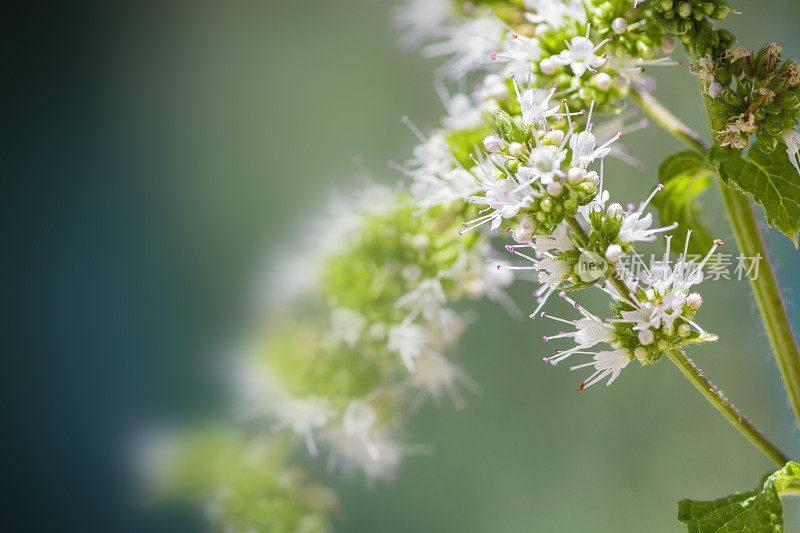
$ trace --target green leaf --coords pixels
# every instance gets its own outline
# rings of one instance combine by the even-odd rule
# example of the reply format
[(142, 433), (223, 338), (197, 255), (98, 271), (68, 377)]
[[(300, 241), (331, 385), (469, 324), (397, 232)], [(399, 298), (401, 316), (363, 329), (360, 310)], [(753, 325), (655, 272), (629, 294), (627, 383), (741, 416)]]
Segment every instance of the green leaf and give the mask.
[(735, 494), (712, 501), (696, 501), (685, 499), (679, 502), (678, 520), (685, 525), (690, 533), (699, 533), (770, 532), (783, 531), (783, 511), (780, 495), (794, 493), (800, 488), (800, 465), (794, 462), (789, 462), (781, 469), (765, 478), (761, 488), (748, 492)]
[(712, 236), (698, 220), (701, 214), (698, 198), (712, 183), (713, 174), (701, 156), (691, 151), (682, 151), (669, 157), (659, 166), (659, 180), (664, 186), (664, 190), (655, 196), (652, 203), (659, 208), (659, 216), (663, 226), (678, 221), (679, 227), (667, 234), (673, 236), (673, 250), (683, 251), (688, 228), (692, 230), (689, 245), (689, 253), (704, 255), (711, 245)]
[(767, 222), (789, 237), (797, 248), (800, 229), (800, 180), (788, 157), (777, 154), (766, 154), (753, 146), (746, 157), (741, 158), (735, 153), (721, 149), (713, 150), (712, 158), (718, 162), (721, 177), (726, 184), (752, 196), (753, 200), (764, 208)]

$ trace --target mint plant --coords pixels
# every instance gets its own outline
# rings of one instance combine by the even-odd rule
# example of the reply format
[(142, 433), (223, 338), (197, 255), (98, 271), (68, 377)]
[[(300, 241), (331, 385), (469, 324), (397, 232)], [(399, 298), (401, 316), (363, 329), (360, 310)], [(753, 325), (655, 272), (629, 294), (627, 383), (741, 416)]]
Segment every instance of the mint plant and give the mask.
[[(528, 316), (551, 321), (559, 331), (542, 339), (542, 359), (554, 367), (566, 362), (583, 376), (576, 388), (580, 394), (599, 383), (612, 384), (632, 362), (649, 367), (667, 358), (710, 403), (777, 466), (756, 490), (707, 502), (681, 501), (677, 518), (691, 531), (781, 531), (781, 497), (800, 488), (800, 468), (751, 423), (683, 352), (726, 337), (704, 330), (701, 284), (722, 242), (702, 226), (698, 198), (718, 181), (731, 226), (743, 256), (763, 258), (764, 264), (750, 282), (796, 419), (800, 422), (800, 354), (751, 201), (763, 207), (767, 222), (797, 243), (800, 221), (800, 70), (775, 42), (753, 52), (737, 46), (734, 35), (716, 25), (736, 11), (726, 0), (485, 0), (408, 0), (395, 13), (406, 43), (419, 45), (425, 55), (444, 58), (436, 85), (446, 112), (438, 128), (426, 133), (405, 120), (420, 142), (405, 165), (394, 165), (406, 183), (393, 190), (373, 185), (351, 197), (312, 233), (325, 248), (314, 252), (315, 272), (301, 270), (310, 261), (302, 256), (290, 270), (301, 271), (311, 290), (273, 302), (269, 315), (258, 320), (236, 368), (240, 415), (304, 446), (310, 456), (327, 455), (329, 466), (361, 471), (370, 479), (391, 476), (401, 458), (421, 448), (399, 443), (398, 430), (423, 399), (449, 396), (457, 408), (464, 405), (459, 389), (474, 382), (447, 357), (467, 322), (447, 306), (460, 298), (490, 296), (511, 307), (506, 291), (514, 274), (534, 273), (537, 305)], [(215, 523), (225, 531), (324, 531), (333, 498), (323, 489), (309, 491), (277, 474), (289, 457), (247, 470), (246, 479), (217, 484), (230, 473), (222, 469), (200, 476), (192, 495), (212, 504)], [(662, 161), (647, 198), (611, 198), (605, 186), (620, 178), (605, 171), (604, 158), (615, 157), (642, 168), (623, 140), (652, 121), (688, 147)], [(679, 68), (671, 56), (679, 42), (693, 61), (687, 76), (696, 76), (713, 144), (707, 144), (656, 99), (657, 88), (646, 73), (650, 67)], [(582, 290), (599, 291), (607, 298), (610, 310), (604, 314), (580, 304)], [(663, 243), (661, 258), (648, 265), (640, 252), (643, 243)], [(281, 522), (273, 521), (271, 501), (291, 501), (281, 505)], [(508, 260), (499, 262), (490, 249), (503, 245)], [(225, 447), (244, 450), (240, 440), (227, 439)], [(195, 462), (198, 472), (214, 463)], [(236, 452), (227, 457), (240, 469)]]

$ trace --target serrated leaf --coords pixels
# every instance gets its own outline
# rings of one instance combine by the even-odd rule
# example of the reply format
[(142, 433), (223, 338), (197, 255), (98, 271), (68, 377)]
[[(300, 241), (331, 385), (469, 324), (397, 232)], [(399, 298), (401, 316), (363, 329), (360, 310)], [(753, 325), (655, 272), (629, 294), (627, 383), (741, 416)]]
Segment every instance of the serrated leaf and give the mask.
[(754, 201), (764, 208), (768, 225), (775, 227), (790, 238), (797, 248), (800, 229), (800, 178), (788, 158), (780, 154), (765, 154), (754, 146), (745, 158), (740, 158), (737, 154), (719, 149), (714, 151), (712, 158), (719, 163), (720, 175), (724, 182), (750, 195)]
[(664, 190), (655, 196), (652, 203), (659, 208), (659, 215), (662, 226), (678, 221), (679, 227), (667, 234), (673, 236), (673, 249), (683, 251), (688, 228), (692, 230), (689, 245), (689, 252), (693, 254), (705, 255), (712, 241), (712, 237), (699, 220), (701, 213), (698, 197), (712, 184), (713, 174), (701, 156), (694, 152), (685, 151), (674, 154), (666, 159), (659, 167), (659, 180), (664, 186)]
[(781, 469), (766, 477), (760, 488), (749, 492), (735, 494), (712, 501), (696, 501), (685, 499), (679, 502), (678, 520), (685, 525), (690, 533), (776, 532), (783, 531), (783, 509), (779, 494), (795, 492), (800, 486), (800, 465), (794, 462), (789, 462)]

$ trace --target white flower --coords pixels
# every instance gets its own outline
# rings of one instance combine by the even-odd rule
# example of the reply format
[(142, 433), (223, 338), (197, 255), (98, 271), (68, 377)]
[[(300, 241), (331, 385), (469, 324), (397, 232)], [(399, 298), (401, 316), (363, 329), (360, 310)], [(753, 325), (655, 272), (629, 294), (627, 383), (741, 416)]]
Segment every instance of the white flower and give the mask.
[(554, 178), (564, 176), (561, 169), (563, 161), (567, 158), (567, 150), (560, 150), (556, 147), (551, 145), (537, 146), (530, 153), (530, 162), (528, 166), (519, 167), (517, 172), (519, 177), (527, 180), (524, 184), (530, 184), (536, 181), (546, 186), (554, 182)]
[(572, 266), (566, 261), (549, 257), (542, 260), (538, 263), (539, 270), (538, 281), (543, 284), (551, 285), (555, 285), (572, 272)]
[(615, 338), (615, 330), (609, 325), (604, 323), (598, 319), (592, 317), (577, 320), (576, 323), (578, 330), (575, 334), (575, 340), (577, 344), (587, 347), (592, 346), (600, 342), (612, 342)]
[(557, 339), (571, 338), (575, 340), (576, 346), (567, 350), (557, 350), (554, 356), (542, 358), (546, 361), (554, 365), (576, 353), (586, 353), (585, 350), (601, 342), (608, 343), (615, 341), (616, 335), (614, 328), (579, 305), (562, 291), (558, 296), (569, 303), (580, 312), (583, 318), (576, 320), (569, 320), (561, 318), (542, 312), (541, 317), (546, 318), (573, 326), (577, 330), (570, 332), (563, 331), (556, 335), (544, 336), (542, 340), (546, 342)]
[(348, 403), (342, 418), (343, 427), (347, 436), (356, 436), (368, 440), (370, 431), (371, 431), (378, 419), (377, 411), (367, 402), (362, 400), (353, 400)]
[(360, 314), (352, 309), (344, 308), (336, 308), (331, 313), (331, 329), (336, 340), (343, 340), (351, 349), (357, 343), (366, 324), (365, 318)]
[(525, 14), (525, 18), (529, 21), (538, 24), (546, 24), (553, 29), (559, 29), (565, 25), (568, 20), (574, 20), (581, 24), (585, 23), (585, 9), (583, 3), (577, 0), (525, 0), (524, 4), (526, 8), (533, 11)]
[(616, 135), (599, 147), (595, 148), (596, 142), (595, 136), (589, 130), (574, 134), (570, 137), (569, 144), (572, 154), (572, 165), (578, 165), (584, 168), (598, 158), (602, 158), (608, 155), (611, 151), (610, 145), (622, 136), (618, 134)]
[(446, 205), (454, 201), (466, 199), (478, 189), (475, 178), (470, 172), (462, 168), (458, 167), (448, 171), (442, 175), (428, 175), (425, 180), (419, 179), (409, 188), (412, 194), (423, 209), (440, 205)]
[(453, 57), (445, 63), (442, 68), (452, 79), (461, 79), (470, 71), (480, 67), (490, 59), (490, 53), (496, 46), (500, 42), (504, 29), (500, 21), (493, 17), (482, 17), (475, 19), (471, 19), (459, 25), (442, 29), (446, 39), (441, 42), (427, 46), (423, 49), (423, 53), (429, 57), (452, 55)]
[(493, 98), (500, 100), (508, 96), (509, 92), (509, 88), (503, 81), (499, 75), (493, 73), (487, 75), (484, 79), (480, 87), (476, 91), (476, 97), (480, 100), (488, 100)]
[(520, 209), (528, 206), (532, 203), (535, 192), (528, 184), (520, 184), (508, 178), (484, 182), (485, 192), (484, 196), (474, 195), (470, 197), (471, 203), (488, 205), (493, 211), (465, 223), (468, 231), (491, 221), (491, 230), (496, 230), (500, 225), (503, 219), (513, 218), (518, 214)]
[(440, 134), (433, 135), (425, 142), (416, 146), (413, 150), (413, 158), (408, 162), (403, 174), (411, 177), (443, 174), (453, 167), (449, 146), (445, 138)]
[(315, 457), (318, 453), (313, 434), (314, 430), (324, 427), (330, 418), (336, 414), (329, 406), (327, 399), (315, 396), (304, 398), (283, 398), (274, 405), (274, 412), (279, 421), (271, 428), (276, 431), (286, 427), (290, 428), (297, 434), (304, 437), (310, 455)]
[(417, 388), (423, 390), (438, 402), (446, 394), (450, 396), (456, 408), (460, 409), (464, 407), (464, 400), (456, 388), (457, 382), (472, 383), (462, 369), (445, 358), (437, 354), (430, 354), (417, 360), (417, 369), (409, 378), (412, 385)]
[(800, 174), (800, 132), (793, 130), (784, 130), (781, 135), (782, 138), (787, 147), (786, 152), (792, 164)]
[(434, 318), (440, 308), (445, 303), (446, 298), (440, 283), (439, 279), (425, 279), (418, 284), (415, 289), (401, 296), (395, 303), (395, 307), (409, 309), (411, 320), (420, 313), (428, 320)]
[(373, 428), (366, 440), (360, 433), (350, 434), (341, 428), (331, 428), (325, 435), (333, 450), (328, 466), (332, 468), (342, 461), (344, 469), (351, 470), (355, 468), (362, 470), (369, 479), (388, 478), (394, 474), (405, 452), (400, 445), (391, 439), (386, 428)]
[(405, 322), (398, 325), (394, 326), (389, 330), (387, 348), (391, 351), (397, 352), (409, 371), (413, 372), (415, 368), (414, 361), (418, 357), (422, 356), (425, 351), (427, 343), (427, 335), (421, 326)]
[(643, 212), (656, 193), (662, 190), (665, 187), (660, 183), (645, 201), (641, 203), (637, 211), (624, 215), (618, 236), (619, 240), (624, 243), (629, 243), (638, 241), (651, 242), (655, 240), (657, 233), (669, 231), (677, 227), (677, 223), (661, 228), (650, 229), (652, 222), (652, 214), (648, 213), (642, 217)]
[(502, 75), (518, 77), (524, 79), (530, 75), (531, 71), (531, 63), (538, 60), (541, 54), (540, 46), (537, 39), (511, 32), (507, 34), (501, 52), (492, 54), (491, 58), (496, 61), (501, 61), (506, 63), (502, 71)]
[(482, 113), (469, 96), (462, 94), (457, 94), (451, 97), (445, 92), (442, 99), (448, 115), (442, 119), (442, 125), (446, 128), (453, 130), (462, 130), (471, 128), (476, 126), (482, 122)]
[(436, 34), (454, 14), (453, 3), (449, 0), (404, 0), (403, 4), (394, 10), (394, 19), (397, 26), (407, 30), (401, 38), (401, 43), (405, 45), (414, 45), (427, 38)]
[(587, 363), (571, 367), (571, 371), (589, 366), (594, 366), (595, 372), (580, 385), (578, 391), (581, 392), (586, 388), (610, 376), (606, 386), (610, 385), (619, 376), (621, 372), (631, 361), (631, 357), (626, 350), (621, 349), (610, 351), (601, 351), (593, 356), (594, 362)]
[(569, 230), (566, 223), (560, 223), (551, 235), (538, 235), (534, 238), (535, 248), (539, 251), (543, 252), (547, 251), (556, 250), (562, 252), (567, 252), (576, 249), (571, 237)]
[(547, 117), (553, 116), (557, 114), (561, 104), (550, 107), (549, 102), (558, 87), (554, 85), (549, 92), (530, 88), (524, 91), (518, 99), (521, 107), (522, 117), (522, 123), (529, 126), (534, 125), (541, 127), (545, 127)]
[(593, 73), (596, 73), (596, 69), (605, 64), (606, 60), (605, 54), (598, 56), (594, 53), (605, 44), (609, 39), (602, 41), (596, 45), (588, 38), (589, 34), (589, 29), (587, 29), (587, 33), (585, 37), (581, 36), (575, 36), (571, 39), (567, 49), (551, 57), (552, 61), (559, 65), (565, 66), (569, 65), (575, 76), (579, 78), (588, 70)]

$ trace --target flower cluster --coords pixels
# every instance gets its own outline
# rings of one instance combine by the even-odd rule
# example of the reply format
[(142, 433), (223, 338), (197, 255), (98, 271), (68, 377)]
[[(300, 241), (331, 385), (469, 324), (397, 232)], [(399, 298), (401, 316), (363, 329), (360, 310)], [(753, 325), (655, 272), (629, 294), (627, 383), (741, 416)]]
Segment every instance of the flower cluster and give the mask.
[[(593, 366), (595, 372), (580, 384), (578, 392), (608, 377), (609, 385), (633, 359), (637, 359), (643, 366), (656, 362), (666, 350), (679, 348), (687, 344), (716, 340), (715, 336), (707, 333), (693, 320), (702, 303), (700, 293), (691, 292), (691, 287), (703, 280), (702, 268), (721, 242), (716, 240), (704, 259), (696, 264), (687, 258), (686, 250), (672, 267), (669, 260), (669, 236), (663, 262), (655, 263), (640, 279), (627, 277), (621, 291), (604, 283), (598, 287), (612, 298), (611, 318), (601, 318), (580, 305), (563, 291), (558, 295), (575, 309), (581, 318), (565, 319), (543, 312), (539, 315), (570, 326), (573, 331), (562, 331), (555, 335), (544, 337), (544, 342), (568, 338), (574, 339), (575, 346), (565, 350), (555, 350), (554, 355), (542, 359), (554, 365), (576, 354), (592, 356), (592, 361), (572, 366), (572, 370)], [(607, 344), (612, 350), (588, 351), (601, 343)]]
[[(661, 51), (668, 53), (674, 48), (674, 41), (657, 26), (648, 22), (652, 16), (650, 7), (631, 0), (602, 1), (598, 0), (583, 2), (571, 0), (528, 0), (517, 2), (508, 0), (491, 2), (453, 2), (446, 16), (439, 18), (439, 25), (434, 27), (424, 9), (418, 8), (418, 1), (408, 1), (398, 16), (400, 23), (409, 28), (409, 35), (436, 41), (423, 49), (430, 56), (449, 55), (449, 59), (442, 70), (449, 79), (460, 79), (473, 70), (491, 71), (507, 81), (511, 76), (540, 88), (558, 84), (571, 107), (585, 108), (594, 101), (598, 111), (604, 112), (621, 109), (632, 83), (645, 82), (642, 74), (647, 66), (655, 64), (672, 64), (667, 57), (657, 57)], [(512, 113), (518, 106), (506, 81), (504, 90), (495, 82), (487, 89), (497, 105)]]
[[(655, 242), (657, 235), (677, 229), (677, 223), (655, 228), (647, 205), (663, 187), (659, 185), (640, 205), (613, 203), (605, 189), (604, 158), (614, 154), (632, 160), (619, 143), (622, 135), (645, 125), (641, 122), (626, 127), (624, 114), (596, 124), (600, 112), (624, 107), (625, 88), (654, 52), (656, 41), (670, 47), (667, 37), (643, 21), (648, 8), (625, 2), (586, 3), (585, 8), (566, 2), (531, 1), (520, 7), (484, 16), (485, 20), (501, 20), (507, 32), (500, 51), (492, 55), (496, 71), (485, 76), (471, 93), (453, 96), (439, 89), (449, 115), (429, 137), (411, 126), (422, 142), (415, 150), (415, 157), (402, 169), (419, 204), (428, 207), (457, 199), (480, 208), (475, 216), (465, 219), (460, 238), (468, 238), (482, 229), (499, 230), (502, 226), (515, 243), (505, 246), (511, 253), (526, 260), (525, 265), (497, 265), (500, 270), (535, 271), (538, 282), (536, 317), (554, 293), (571, 302), (567, 292), (598, 286), (612, 298), (613, 316), (604, 321), (582, 309), (583, 322), (573, 322), (579, 330), (559, 336), (577, 336), (578, 346), (547, 360), (555, 362), (575, 353), (584, 353), (598, 342), (608, 343), (614, 350), (594, 358), (595, 374), (585, 382), (587, 387), (607, 375), (616, 376), (631, 359), (653, 364), (665, 350), (712, 338), (693, 319), (702, 298), (687, 289), (702, 279), (702, 264), (695, 266), (684, 257), (667, 274), (636, 279), (623, 268), (639, 242)], [(640, 65), (637, 69), (619, 68), (633, 63)]]
[(457, 386), (472, 384), (464, 372), (444, 355), (459, 339), (466, 321), (447, 304), (462, 297), (504, 296), (503, 288), (512, 278), (488, 261), (486, 237), (477, 234), (459, 239), (456, 228), (470, 206), (438, 206), (421, 212), (406, 193), (397, 193), (375, 185), (351, 201), (347, 232), (337, 231), (338, 245), (321, 257), (312, 258), (319, 267), (314, 274), (316, 288), (311, 302), (282, 302), (279, 307), (282, 318), (257, 331), (240, 370), (242, 391), (241, 414), (248, 418), (265, 416), (272, 420), (274, 429), (286, 428), (304, 439), (310, 455), (318, 455), (320, 442), (331, 449), (331, 463), (362, 470), (371, 478), (391, 476), (402, 455), (414, 450), (395, 441), (396, 428), (422, 398), (449, 396), (458, 408), (463, 402)]
[(782, 46), (772, 42), (756, 52), (735, 45), (735, 37), (726, 29), (715, 29), (712, 21), (724, 19), (732, 10), (727, 0), (686, 1), (660, 0), (653, 3), (654, 22), (667, 34), (678, 36), (696, 62), (689, 70), (700, 79), (712, 127), (717, 132), (716, 139), (720, 146), (741, 150), (749, 147), (754, 136), (759, 150), (768, 155), (783, 146), (793, 166), (800, 174), (800, 134), (797, 130), (800, 113), (800, 70), (796, 62), (782, 58)]
[(237, 430), (212, 430), (176, 442), (161, 475), (174, 494), (204, 503), (208, 519), (224, 532), (277, 531), (327, 531), (326, 514), (335, 507), (335, 499), (326, 489), (305, 483), (298, 469), (286, 464), (297, 442), (303, 442), (312, 457), (328, 451), (328, 466), (363, 472), (368, 479), (391, 477), (404, 456), (428, 449), (401, 443), (396, 436), (404, 420), (427, 399), (450, 399), (458, 409), (465, 403), (458, 388), (475, 386), (463, 370), (445, 356), (462, 334), (467, 320), (447, 305), (461, 298), (491, 297), (508, 303), (504, 289), (512, 280), (511, 272), (495, 269), (496, 260), (490, 257), (486, 236), (477, 233), (459, 238), (460, 221), (476, 208), (459, 202), (442, 202), (425, 210), (406, 192), (373, 185), (333, 204), (330, 216), (306, 232), (316, 236), (317, 248), (288, 261), (280, 273), (269, 274), (266, 313), (257, 317), (256, 325), (233, 369), (239, 396), (239, 421), (267, 424), (270, 433), (250, 440)]
[(202, 503), (205, 516), (215, 531), (227, 533), (247, 533), (259, 531), (323, 533), (329, 530), (327, 515), (338, 508), (336, 497), (331, 491), (319, 485), (308, 483), (299, 469), (284, 467), (292, 447), (270, 436), (258, 435), (249, 440), (238, 432), (220, 427), (211, 427), (185, 435), (177, 441), (159, 443), (149, 450), (148, 467), (159, 467), (158, 478), (154, 481), (160, 494), (163, 498)]
[(733, 36), (726, 30), (715, 30), (711, 20), (724, 20), (732, 10), (727, 0), (656, 0), (652, 3), (652, 15), (654, 23), (662, 29), (666, 34), (678, 36), (682, 43), (689, 47), (694, 56), (699, 57), (711, 54), (715, 51), (723, 50), (733, 44)]
[(700, 78), (704, 85), (705, 98), (711, 111), (712, 127), (718, 132), (717, 140), (721, 145), (741, 149), (749, 147), (751, 138), (755, 136), (758, 149), (768, 154), (783, 144), (794, 166), (798, 169), (798, 147), (800, 143), (800, 135), (796, 130), (800, 112), (800, 71), (796, 62), (783, 60), (781, 46), (772, 42), (755, 53), (747, 49), (736, 47), (725, 50), (720, 56), (703, 58), (693, 70)]

